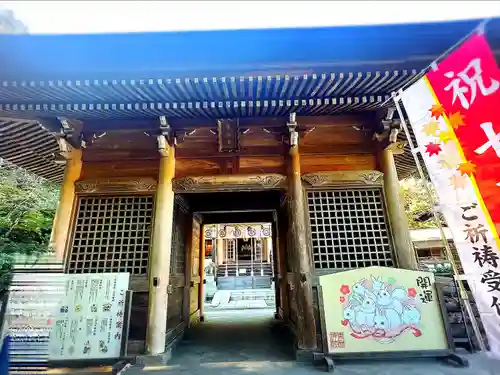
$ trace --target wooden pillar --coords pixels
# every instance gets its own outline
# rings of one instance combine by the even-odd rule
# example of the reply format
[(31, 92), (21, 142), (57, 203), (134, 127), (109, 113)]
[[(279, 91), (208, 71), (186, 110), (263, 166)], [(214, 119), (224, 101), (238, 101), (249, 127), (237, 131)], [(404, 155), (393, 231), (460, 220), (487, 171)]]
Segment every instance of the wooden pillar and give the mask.
[(75, 182), (80, 178), (82, 166), (82, 150), (74, 149), (68, 153), (63, 182), (61, 186), (59, 202), (54, 219), (49, 246), (55, 253), (56, 260), (64, 262), (68, 239), (70, 235), (70, 229), (73, 211), (75, 196)]
[(316, 337), (316, 329), (313, 305), (311, 264), (307, 243), (306, 215), (304, 194), (301, 177), (297, 127), (293, 114), (288, 125), (290, 132), (290, 140), (288, 174), (288, 182), (289, 196), (291, 200), (290, 222), (292, 239), (292, 268), (294, 280), (294, 289), (297, 305), (297, 345), (299, 350), (309, 351), (317, 348)]
[(217, 257), (216, 262), (217, 260), (217, 265), (219, 265), (223, 264), (225, 258), (224, 245), (224, 240), (221, 238), (217, 238), (216, 241), (217, 242), (216, 245)]
[(200, 238), (201, 236), (200, 242), (201, 240), (200, 249), (200, 268), (199, 273), (200, 277), (199, 292), (199, 299), (200, 321), (203, 322), (204, 320), (204, 314), (205, 292), (205, 277), (206, 279), (205, 270), (205, 233), (203, 229), (203, 224), (201, 224), (201, 233)]
[(173, 214), (174, 210), (174, 193), (172, 187), (172, 182), (175, 172), (175, 152), (174, 147), (166, 146), (160, 161), (160, 165), (158, 183), (155, 203), (154, 224), (152, 236), (152, 247), (150, 251), (149, 262), (149, 302), (146, 347), (148, 354), (159, 354), (164, 352), (166, 339), (168, 290), (170, 271), (170, 263), (172, 239)]
[(267, 259), (266, 257), (267, 262), (270, 262), (271, 260), (271, 252), (273, 252), (273, 241), (272, 237), (268, 237), (264, 239), (265, 241), (266, 255)]
[(407, 216), (404, 207), (404, 201), (400, 187), (399, 181), (395, 164), (393, 152), (391, 149), (384, 149), (379, 154), (379, 162), (381, 171), (384, 173), (384, 188), (387, 207), (387, 211), (392, 233), (398, 265), (400, 268), (418, 270), (418, 265), (416, 256), (411, 239)]

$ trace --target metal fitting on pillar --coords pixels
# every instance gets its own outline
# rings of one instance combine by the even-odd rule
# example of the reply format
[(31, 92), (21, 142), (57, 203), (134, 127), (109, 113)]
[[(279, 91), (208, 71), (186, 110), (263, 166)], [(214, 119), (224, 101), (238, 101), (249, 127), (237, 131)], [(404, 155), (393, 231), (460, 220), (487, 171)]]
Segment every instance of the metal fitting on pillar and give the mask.
[(289, 131), (289, 137), (290, 147), (294, 147), (298, 145), (298, 137), (296, 117), (296, 113), (290, 113), (289, 116), (289, 120), (287, 123), (287, 127)]
[(163, 156), (168, 156), (168, 150), (169, 146), (175, 146), (176, 142), (175, 135), (174, 137), (173, 130), (167, 120), (166, 116), (159, 116), (160, 124), (160, 128), (159, 126), (160, 133), (157, 137), (158, 151)]

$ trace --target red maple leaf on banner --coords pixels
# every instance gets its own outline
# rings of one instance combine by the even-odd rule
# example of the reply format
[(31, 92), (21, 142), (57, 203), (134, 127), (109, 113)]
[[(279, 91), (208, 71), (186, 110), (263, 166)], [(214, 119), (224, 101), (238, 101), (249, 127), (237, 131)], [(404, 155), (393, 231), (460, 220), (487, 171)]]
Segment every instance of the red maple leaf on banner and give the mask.
[(460, 171), (462, 175), (466, 175), (471, 176), (472, 174), (476, 172), (476, 165), (474, 164), (469, 161), (467, 161), (467, 162), (459, 164), (459, 165), (457, 168), (458, 171)]
[(444, 108), (441, 104), (433, 104), (429, 111), (431, 112), (431, 117), (433, 117), (437, 120), (444, 114), (446, 114), (446, 112)]
[(429, 155), (430, 156), (437, 155), (442, 151), (441, 146), (441, 145), (436, 143), (430, 142), (424, 147), (426, 147), (426, 151)]
[(449, 117), (450, 125), (455, 129), (456, 129), (461, 126), (465, 126), (464, 120), (464, 116), (459, 112), (454, 112), (456, 113), (452, 113)]

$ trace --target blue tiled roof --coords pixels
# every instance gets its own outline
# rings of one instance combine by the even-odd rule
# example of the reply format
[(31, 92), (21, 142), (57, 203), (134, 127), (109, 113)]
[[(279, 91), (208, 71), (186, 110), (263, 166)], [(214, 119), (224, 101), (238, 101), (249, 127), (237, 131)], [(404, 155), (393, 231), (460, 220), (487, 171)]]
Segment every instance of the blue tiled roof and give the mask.
[[(326, 114), (349, 110), (367, 110), (380, 106), (390, 94), (416, 75), (437, 57), (476, 27), (479, 20), (469, 21), (346, 27), (222, 31), (76, 35), (20, 35), (0, 36), (0, 116), (63, 116), (75, 118), (98, 117), (107, 118), (173, 116), (184, 117), (225, 117), (279, 115), (294, 111), (300, 114)], [(500, 49), (500, 18), (488, 23), (487, 34), (494, 49)]]

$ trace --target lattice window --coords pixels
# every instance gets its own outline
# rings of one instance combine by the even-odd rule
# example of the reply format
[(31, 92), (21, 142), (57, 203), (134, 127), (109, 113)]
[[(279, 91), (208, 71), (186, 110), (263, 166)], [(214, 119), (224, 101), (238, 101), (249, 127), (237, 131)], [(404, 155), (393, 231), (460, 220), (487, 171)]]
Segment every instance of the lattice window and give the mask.
[(353, 190), (308, 191), (308, 203), (310, 217), (314, 265), (316, 269), (346, 269), (373, 266), (393, 266), (393, 258), (383, 205), (382, 193), (381, 189), (351, 189)]
[(78, 208), (68, 269), (69, 273), (116, 272), (129, 272), (134, 275), (147, 274), (151, 227), (153, 212), (153, 196), (119, 196), (117, 197), (80, 197), (78, 203)]

